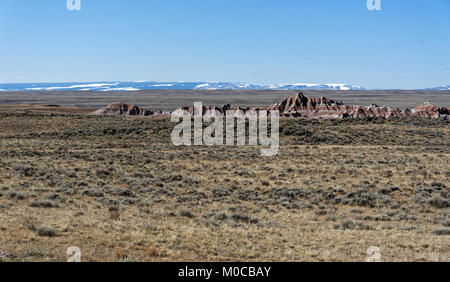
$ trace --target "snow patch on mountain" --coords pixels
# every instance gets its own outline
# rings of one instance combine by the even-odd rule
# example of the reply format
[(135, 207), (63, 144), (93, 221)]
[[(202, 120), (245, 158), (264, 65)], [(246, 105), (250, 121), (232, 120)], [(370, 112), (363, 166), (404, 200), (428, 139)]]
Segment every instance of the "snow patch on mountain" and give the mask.
[(140, 80), (138, 81), (93, 82), (87, 83), (74, 82), (62, 83), (22, 83), (0, 84), (1, 89), (8, 91), (60, 91), (67, 90), (90, 91), (131, 91), (157, 89), (185, 89), (214, 90), (218, 89), (229, 90), (239, 89), (246, 90), (286, 90), (309, 89), (353, 90), (363, 88), (346, 84), (319, 84), (303, 83), (281, 84), (276, 84), (264, 86), (241, 82), (168, 82), (146, 81)]
[(447, 85), (438, 87), (433, 88), (429, 88), (425, 90), (450, 90), (450, 85)]
[[(62, 91), (66, 90), (81, 91), (130, 91), (160, 89), (173, 89), (190, 90), (194, 89), (203, 90), (307, 90), (311, 89), (316, 90), (336, 90), (340, 91), (357, 90), (363, 90), (364, 88), (354, 85), (339, 83), (329, 83), (325, 84), (313, 83), (289, 83), (265, 85), (259, 85), (242, 82), (165, 82), (137, 80), (139, 81), (112, 81), (90, 82), (77, 82), (55, 83), (18, 83), (0, 84), (0, 91)], [(450, 90), (450, 85), (426, 89), (424, 90)]]
[(321, 89), (340, 90), (361, 90), (364, 88), (357, 86), (355, 86), (347, 84), (322, 84), (300, 83), (294, 83), (292, 84), (281, 84), (269, 85), (268, 87), (269, 89), (278, 90), (289, 90), (310, 89)]

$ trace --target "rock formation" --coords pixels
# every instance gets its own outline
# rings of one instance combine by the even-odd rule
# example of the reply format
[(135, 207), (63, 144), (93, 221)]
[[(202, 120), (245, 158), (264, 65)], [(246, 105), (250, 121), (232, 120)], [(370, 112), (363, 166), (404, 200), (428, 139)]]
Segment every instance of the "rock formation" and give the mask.
[(429, 103), (430, 102), (425, 102), (424, 105), (418, 106), (413, 109), (412, 108), (411, 115), (416, 116), (428, 118), (443, 118), (447, 120), (450, 120), (450, 108), (443, 108), (445, 107), (439, 108)]
[[(382, 118), (415, 116), (429, 118), (441, 118), (445, 120), (450, 120), (449, 108), (439, 108), (427, 102), (422, 106), (418, 106), (411, 110), (409, 109), (402, 110), (398, 108), (393, 108), (384, 106), (380, 107), (374, 104), (367, 106), (354, 106), (346, 105), (341, 102), (324, 97), (315, 98), (304, 96), (301, 92), (288, 98), (277, 104), (274, 104), (268, 107), (250, 108), (232, 107), (228, 104), (221, 107), (211, 106), (205, 106), (196, 113), (208, 114), (208, 110), (213, 110), (209, 114), (215, 115), (215, 111), (221, 115), (226, 115), (228, 111), (232, 111), (234, 115), (244, 114), (251, 110), (258, 112), (264, 110), (269, 111), (274, 110), (278, 110), (281, 117), (305, 118), (316, 119), (339, 119), (350, 118), (357, 119), (369, 117), (384, 117)], [(184, 110), (193, 116), (194, 112), (194, 107), (179, 107), (176, 111), (180, 112)]]
[(399, 117), (408, 116), (410, 111), (408, 109), (402, 110), (396, 108), (384, 107), (386, 106), (380, 107), (374, 104), (367, 106), (350, 106), (334, 100), (324, 97), (317, 98), (309, 97), (305, 97), (301, 92), (295, 95), (286, 99), (279, 104), (273, 106), (270, 108), (279, 110), (281, 116), (288, 117), (320, 118), (352, 118), (379, 117), (383, 117), (385, 118), (397, 116)]
[(112, 103), (103, 108), (97, 110), (91, 113), (93, 115), (117, 115), (138, 116), (148, 116), (153, 115), (153, 112), (149, 110), (143, 109), (135, 105), (126, 104), (122, 103)]
[[(403, 110), (384, 106), (380, 107), (374, 104), (368, 106), (346, 105), (341, 102), (324, 97), (315, 98), (304, 96), (301, 92), (286, 99), (279, 103), (266, 107), (258, 107), (254, 108), (244, 107), (233, 107), (227, 104), (220, 107), (216, 106), (201, 106), (203, 107), (195, 110), (193, 106), (185, 107), (181, 107), (175, 110), (175, 113), (179, 113), (180, 115), (184, 112), (190, 115), (217, 115), (224, 116), (231, 113), (234, 117), (248, 114), (250, 110), (257, 111), (255, 112), (264, 111), (278, 110), (280, 117), (295, 118), (324, 119), (339, 119), (350, 118), (357, 119), (371, 117), (381, 117), (385, 118), (414, 116), (428, 118), (441, 118), (450, 122), (450, 108), (441, 107), (441, 108), (432, 105), (428, 102), (414, 108), (412, 110), (408, 109)], [(142, 109), (137, 106), (119, 103), (115, 103), (107, 106), (92, 113), (96, 115), (119, 115), (142, 116), (168, 114), (160, 111), (153, 112), (149, 110)]]

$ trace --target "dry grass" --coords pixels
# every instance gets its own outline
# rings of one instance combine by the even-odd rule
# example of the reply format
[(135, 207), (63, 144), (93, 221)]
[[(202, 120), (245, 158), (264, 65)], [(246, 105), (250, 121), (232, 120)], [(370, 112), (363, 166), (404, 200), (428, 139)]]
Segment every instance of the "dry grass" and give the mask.
[(66, 249), (71, 246), (80, 246), (83, 261), (225, 261), (234, 260), (257, 261), (364, 261), (368, 256), (365, 251), (371, 246), (380, 246), (382, 261), (450, 261), (449, 236), (450, 124), (436, 120), (410, 119), (401, 120), (327, 121), (286, 120), (281, 122), (281, 146), (278, 156), (269, 158), (260, 157), (258, 147), (208, 147), (204, 146), (174, 147), (170, 141), (170, 132), (174, 125), (164, 118), (93, 117), (72, 115), (25, 113), (21, 114), (0, 114), (0, 247), (1, 261), (66, 261)]

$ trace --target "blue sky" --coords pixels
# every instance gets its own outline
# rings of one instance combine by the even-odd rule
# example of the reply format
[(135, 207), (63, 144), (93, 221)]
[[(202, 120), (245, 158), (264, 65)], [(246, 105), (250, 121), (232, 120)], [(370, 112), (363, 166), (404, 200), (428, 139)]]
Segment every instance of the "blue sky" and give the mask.
[(129, 80), (184, 81), (239, 81), (261, 84), (303, 82), (316, 83), (348, 83), (370, 88), (423, 88), (450, 84), (450, 0), (381, 0), (381, 11), (368, 11), (365, 0), (272, 0), (131, 0), (81, 0), (81, 11), (67, 11), (66, 0), (1, 0), (0, 5), (0, 83)]

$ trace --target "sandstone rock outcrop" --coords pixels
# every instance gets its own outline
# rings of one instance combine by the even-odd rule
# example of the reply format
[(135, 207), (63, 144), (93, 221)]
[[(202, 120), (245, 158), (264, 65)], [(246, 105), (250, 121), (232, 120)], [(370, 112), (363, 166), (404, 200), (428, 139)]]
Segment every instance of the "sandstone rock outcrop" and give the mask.
[(450, 108), (439, 108), (433, 105), (426, 101), (423, 105), (415, 107), (411, 112), (411, 115), (416, 116), (428, 118), (442, 118), (446, 120), (450, 120)]
[(91, 113), (93, 115), (117, 115), (138, 116), (148, 116), (153, 115), (152, 111), (140, 108), (138, 107), (139, 106), (122, 103), (112, 103), (103, 108), (97, 110)]
[(180, 107), (175, 111), (181, 113), (185, 110), (190, 116), (195, 114), (200, 115), (208, 114), (213, 115), (226, 115), (228, 111), (232, 111), (233, 116), (247, 114), (249, 110), (253, 110), (257, 112), (265, 110), (267, 111), (278, 110), (281, 117), (320, 119), (339, 119), (350, 118), (357, 119), (371, 117), (381, 117), (385, 118), (415, 116), (429, 118), (441, 118), (446, 120), (450, 120), (449, 109), (436, 107), (427, 102), (423, 106), (418, 106), (411, 110), (409, 109), (402, 110), (398, 108), (393, 108), (384, 106), (380, 106), (373, 104), (369, 106), (346, 105), (341, 102), (324, 97), (314, 98), (316, 97), (306, 97), (301, 92), (286, 99), (279, 103), (266, 107), (252, 108), (232, 107), (228, 104), (221, 107), (211, 106), (204, 106), (200, 109), (194, 112), (194, 107)]
[(320, 118), (339, 118), (337, 119), (348, 118), (383, 117), (386, 118), (393, 116), (408, 116), (410, 111), (408, 109), (402, 110), (396, 108), (384, 107), (386, 106), (380, 107), (374, 104), (367, 106), (354, 106), (346, 105), (341, 102), (324, 97), (317, 98), (304, 96), (301, 92), (284, 100), (281, 103), (270, 106), (267, 110), (279, 110), (281, 116), (288, 117)]
[[(324, 97), (306, 97), (301, 92), (288, 98), (279, 103), (266, 107), (258, 107), (254, 108), (244, 107), (232, 107), (229, 103), (220, 107), (216, 106), (203, 106), (197, 109), (194, 106), (180, 107), (173, 112), (180, 115), (184, 113), (192, 116), (199, 115), (224, 116), (229, 114), (236, 116), (248, 115), (252, 109), (255, 112), (265, 111), (278, 110), (280, 117), (295, 118), (324, 119), (342, 119), (349, 118), (358, 119), (370, 117), (380, 117), (385, 118), (414, 116), (428, 118), (439, 118), (450, 121), (450, 108), (443, 107), (439, 108), (427, 102), (410, 110), (380, 106), (373, 104), (369, 106), (347, 105), (337, 101)], [(95, 115), (118, 115), (143, 116), (169, 114), (169, 112), (163, 112), (159, 111), (153, 112), (149, 110), (142, 109), (137, 106), (120, 103), (114, 103), (92, 113)]]

